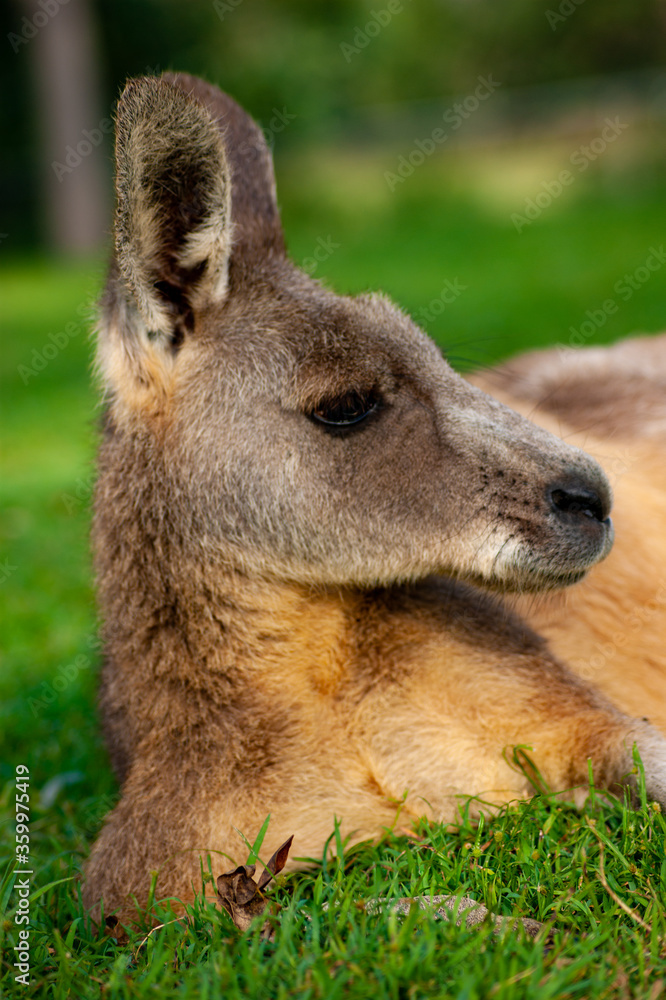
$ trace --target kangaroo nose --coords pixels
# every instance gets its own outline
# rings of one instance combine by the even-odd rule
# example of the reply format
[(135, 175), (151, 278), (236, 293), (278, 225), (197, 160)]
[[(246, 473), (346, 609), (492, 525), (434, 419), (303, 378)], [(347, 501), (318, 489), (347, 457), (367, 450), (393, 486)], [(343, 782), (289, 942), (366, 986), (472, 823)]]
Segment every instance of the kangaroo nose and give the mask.
[(566, 483), (556, 483), (551, 485), (548, 490), (548, 498), (551, 508), (555, 513), (589, 518), (604, 524), (609, 518), (611, 502), (607, 489), (602, 493), (579, 480), (573, 480)]

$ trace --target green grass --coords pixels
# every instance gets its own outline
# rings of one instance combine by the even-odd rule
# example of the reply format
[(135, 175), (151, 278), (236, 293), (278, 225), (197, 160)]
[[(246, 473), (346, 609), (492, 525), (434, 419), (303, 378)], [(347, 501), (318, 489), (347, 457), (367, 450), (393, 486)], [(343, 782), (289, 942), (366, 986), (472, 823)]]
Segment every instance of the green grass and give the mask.
[[(190, 908), (190, 924), (170, 923), (150, 936), (138, 932), (124, 948), (92, 930), (81, 911), (75, 881), (55, 885), (33, 903), (32, 945), (34, 988), (5, 995), (135, 998), (151, 996), (198, 997), (468, 997), (649, 997), (651, 987), (666, 971), (663, 941), (666, 921), (658, 883), (664, 879), (664, 817), (647, 808), (634, 812), (617, 805), (590, 804), (583, 817), (568, 806), (542, 798), (507, 811), (491, 823), (471, 826), (464, 821), (454, 833), (422, 823), (419, 841), (390, 836), (380, 848), (364, 846), (310, 874), (284, 876), (275, 894), (281, 905), (274, 942), (263, 942), (257, 929), (242, 936), (221, 911), (200, 904)], [(388, 915), (368, 916), (354, 903), (360, 899), (451, 892), (459, 889), (503, 913), (529, 914), (556, 926), (551, 949), (514, 932), (495, 938), (488, 927), (466, 930), (416, 914), (404, 920)], [(33, 820), (33, 848), (39, 863), (35, 886), (75, 875), (91, 829), (85, 825), (85, 800), (74, 808), (65, 793), (47, 809), (36, 809)], [(618, 908), (598, 879), (599, 842), (589, 823), (604, 841), (607, 883), (653, 927), (649, 932)], [(14, 944), (10, 910), (8, 944)]]
[[(583, 813), (541, 797), (475, 827), (464, 819), (454, 832), (422, 825), (418, 842), (391, 836), (379, 847), (362, 847), (312, 873), (282, 878), (277, 893), (284, 907), (274, 943), (237, 934), (224, 913), (197, 907), (187, 928), (174, 924), (122, 947), (91, 929), (78, 900), (81, 863), (117, 792), (101, 740), (95, 706), (98, 653), (87, 538), (97, 404), (89, 376), (91, 348), (82, 318), (102, 281), (103, 262), (72, 264), (27, 260), (6, 263), (0, 275), (4, 330), (0, 377), (4, 421), (0, 577), (6, 611), (0, 693), (0, 764), (5, 861), (13, 845), (14, 769), (21, 762), (31, 769), (32, 890), (42, 894), (32, 902), (32, 985), (26, 989), (13, 981), (14, 896), (4, 895), (2, 995), (53, 997), (467, 997), (657, 997), (666, 974), (665, 819), (647, 804), (636, 811), (595, 799)], [(608, 176), (591, 171), (520, 235), (509, 218), (554, 170), (540, 159), (536, 179), (515, 191), (507, 181), (509, 159), (502, 153), (485, 165), (481, 184), (462, 154), (445, 161), (432, 159), (391, 196), (382, 178), (398, 155), (337, 151), (281, 161), (282, 207), (290, 248), (297, 261), (311, 256), (319, 238), (341, 244), (315, 271), (339, 292), (381, 287), (414, 314), (437, 298), (448, 279), (468, 287), (426, 326), (460, 366), (489, 362), (523, 348), (559, 342), (612, 292), (614, 283), (641, 263), (666, 230), (666, 186), (662, 172), (642, 167)], [(454, 892), (460, 889), (498, 911), (557, 921), (552, 949), (513, 934), (498, 941), (485, 927), (470, 932), (416, 915), (406, 920), (364, 914), (353, 901), (381, 895)], [(664, 272), (656, 272), (589, 341), (598, 344), (632, 331), (664, 327)], [(66, 328), (74, 322), (74, 334), (40, 372), (29, 376), (25, 370)], [(652, 930), (619, 907), (599, 879), (599, 842), (588, 822), (604, 841), (607, 884)], [(322, 901), (341, 904), (324, 912)]]

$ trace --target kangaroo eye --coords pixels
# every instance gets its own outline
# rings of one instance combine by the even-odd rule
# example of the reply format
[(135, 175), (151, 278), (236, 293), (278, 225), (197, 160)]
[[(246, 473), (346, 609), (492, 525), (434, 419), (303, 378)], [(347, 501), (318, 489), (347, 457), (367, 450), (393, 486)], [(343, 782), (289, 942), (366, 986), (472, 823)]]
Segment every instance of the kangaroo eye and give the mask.
[(321, 401), (314, 409), (311, 414), (312, 418), (318, 422), (330, 426), (344, 427), (359, 423), (378, 408), (378, 400), (375, 392), (363, 393), (353, 391), (334, 399)]

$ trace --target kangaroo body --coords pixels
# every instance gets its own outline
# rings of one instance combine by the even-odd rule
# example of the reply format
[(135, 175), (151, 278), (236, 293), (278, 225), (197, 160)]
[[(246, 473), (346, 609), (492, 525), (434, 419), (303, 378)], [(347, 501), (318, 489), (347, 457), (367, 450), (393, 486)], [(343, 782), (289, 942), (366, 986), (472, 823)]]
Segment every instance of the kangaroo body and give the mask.
[[(611, 556), (610, 488), (598, 462), (569, 442), (569, 430), (588, 444), (584, 406), (562, 436), (558, 409), (537, 414), (545, 429), (519, 416), (542, 398), (527, 377), (539, 370), (539, 355), (524, 370), (480, 376), (513, 410), (454, 373), (428, 338), (383, 297), (336, 297), (294, 267), (285, 254), (269, 155), (256, 125), (224, 94), (189, 76), (131, 81), (118, 109), (116, 249), (101, 313), (99, 363), (108, 401), (95, 502), (93, 537), (106, 649), (100, 705), (123, 797), (108, 818), (86, 866), (86, 904), (131, 915), (130, 894), (145, 902), (152, 869), (159, 870), (157, 894), (187, 900), (201, 887), (200, 860), (210, 854), (215, 873), (244, 860), (245, 845), (271, 813), (266, 852), (294, 833), (293, 858), (319, 858), (337, 818), (344, 836), (360, 840), (421, 815), (453, 821), (462, 794), (498, 805), (531, 793), (540, 776), (556, 791), (586, 784), (590, 758), (598, 785), (613, 789), (630, 779), (633, 743), (642, 751), (651, 795), (666, 805), (666, 740), (644, 715), (663, 725), (666, 659), (656, 636), (663, 636), (666, 602), (659, 575), (666, 564), (664, 444), (657, 403), (625, 441), (614, 429), (592, 442), (601, 462), (639, 443), (625, 474), (617, 476), (619, 539)], [(647, 597), (652, 616), (620, 640), (613, 609), (628, 589), (637, 605)], [(520, 592), (517, 612), (481, 589)], [(646, 376), (661, 400), (657, 371)], [(663, 359), (664, 339), (652, 342)], [(597, 655), (597, 642), (615, 644)]]

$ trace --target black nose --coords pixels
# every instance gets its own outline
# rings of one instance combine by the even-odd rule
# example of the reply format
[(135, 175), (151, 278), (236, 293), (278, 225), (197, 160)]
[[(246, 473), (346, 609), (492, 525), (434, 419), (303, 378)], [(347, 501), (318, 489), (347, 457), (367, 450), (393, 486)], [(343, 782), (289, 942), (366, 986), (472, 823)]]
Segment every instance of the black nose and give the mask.
[(565, 484), (560, 483), (554, 484), (548, 489), (548, 498), (552, 510), (559, 514), (577, 515), (590, 518), (602, 523), (606, 521), (610, 513), (610, 499), (607, 495), (603, 496), (595, 490), (582, 482), (573, 481)]

